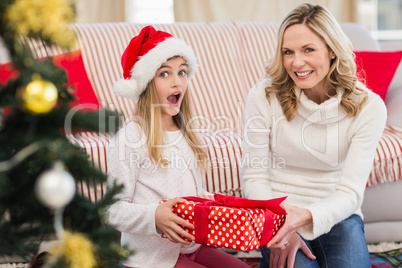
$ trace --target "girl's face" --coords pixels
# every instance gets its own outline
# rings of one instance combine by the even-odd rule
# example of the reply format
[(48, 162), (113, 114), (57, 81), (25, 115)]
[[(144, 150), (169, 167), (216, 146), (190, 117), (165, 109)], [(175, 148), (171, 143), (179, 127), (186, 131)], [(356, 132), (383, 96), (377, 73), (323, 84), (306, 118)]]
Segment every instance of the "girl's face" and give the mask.
[(187, 76), (188, 66), (185, 60), (181, 57), (175, 57), (171, 59), (162, 64), (162, 65), (157, 71), (154, 80), (156, 89), (156, 93), (158, 97), (159, 105), (161, 105), (162, 116), (162, 120), (172, 120), (172, 117), (178, 114), (180, 110), (181, 103), (187, 88), (188, 84)]
[(295, 24), (286, 29), (283, 36), (283, 44), (282, 48), (283, 62), (285, 69), (296, 85), (298, 87), (302, 89), (312, 89), (322, 91), (324, 90), (325, 82), (324, 78), (329, 72), (331, 57), (335, 54), (328, 49), (325, 42), (305, 25), (303, 24)]

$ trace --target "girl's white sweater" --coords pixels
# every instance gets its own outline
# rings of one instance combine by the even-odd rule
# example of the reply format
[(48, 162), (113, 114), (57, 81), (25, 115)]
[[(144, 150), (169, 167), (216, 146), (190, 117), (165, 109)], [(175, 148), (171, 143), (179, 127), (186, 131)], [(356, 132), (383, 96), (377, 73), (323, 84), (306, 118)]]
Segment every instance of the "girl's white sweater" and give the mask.
[[(344, 89), (338, 89), (339, 94), (318, 105), (306, 97), (302, 90), (296, 88), (296, 93), (300, 100), (294, 119), (288, 122), (283, 113), (276, 94), (270, 94), (270, 104), (265, 95), (265, 88), (270, 85), (268, 80), (262, 80), (252, 88), (248, 96), (246, 104), (244, 134), (242, 148), (243, 156), (241, 174), (242, 189), (246, 198), (255, 199), (269, 199), (284, 196), (288, 196), (285, 202), (292, 205), (308, 209), (311, 213), (313, 218), (313, 224), (301, 228), (298, 233), (306, 239), (310, 240), (330, 231), (333, 226), (353, 214), (357, 214), (362, 217), (361, 206), (367, 181), (371, 170), (376, 149), (384, 128), (386, 120), (386, 110), (385, 105), (381, 98), (367, 89), (368, 100), (355, 117), (348, 117), (344, 110), (340, 107), (340, 99), (343, 94)], [(352, 95), (357, 99), (362, 96)]]
[[(129, 247), (135, 253), (122, 263), (129, 267), (154, 267), (169, 268), (173, 267), (177, 261), (181, 248), (181, 244), (171, 242), (167, 239), (161, 237), (161, 233), (155, 228), (155, 212), (160, 200), (183, 196), (183, 180), (193, 178), (196, 191), (195, 195), (209, 194), (202, 189), (201, 172), (197, 167), (194, 154), (182, 135), (175, 142), (170, 140), (163, 150), (164, 157), (170, 161), (170, 165), (164, 169), (155, 166), (149, 158), (146, 141), (146, 137), (140, 126), (133, 122), (130, 122), (118, 132), (109, 144), (108, 153), (108, 187), (115, 183), (124, 186), (124, 190), (115, 197), (119, 200), (108, 208), (108, 222), (121, 232), (121, 243)], [(190, 178), (187, 171), (191, 172)]]

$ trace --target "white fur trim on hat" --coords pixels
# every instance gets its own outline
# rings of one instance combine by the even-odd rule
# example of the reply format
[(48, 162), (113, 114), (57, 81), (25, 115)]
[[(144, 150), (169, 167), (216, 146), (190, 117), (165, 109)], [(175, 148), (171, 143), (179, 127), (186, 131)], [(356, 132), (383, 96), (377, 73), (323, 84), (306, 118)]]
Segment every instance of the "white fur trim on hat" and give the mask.
[(131, 79), (120, 79), (112, 86), (116, 94), (122, 97), (132, 99), (136, 102), (138, 102), (139, 97), (146, 88), (149, 82), (154, 78), (157, 71), (165, 61), (175, 56), (179, 56), (183, 57), (188, 65), (188, 80), (191, 79), (198, 69), (197, 59), (192, 48), (187, 45), (183, 40), (175, 38), (169, 38), (161, 42), (138, 60), (134, 65), (131, 71)]
[(142, 92), (139, 89), (136, 81), (132, 79), (118, 79), (113, 85), (114, 92), (121, 97), (132, 99), (136, 102), (138, 102), (139, 97)]

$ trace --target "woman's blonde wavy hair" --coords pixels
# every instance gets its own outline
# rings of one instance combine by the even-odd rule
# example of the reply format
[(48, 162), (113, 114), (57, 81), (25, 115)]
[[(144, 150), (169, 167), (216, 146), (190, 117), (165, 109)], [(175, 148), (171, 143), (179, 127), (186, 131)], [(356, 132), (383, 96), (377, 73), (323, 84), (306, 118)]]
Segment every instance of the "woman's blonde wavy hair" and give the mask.
[[(135, 121), (141, 126), (147, 138), (147, 145), (149, 157), (154, 164), (160, 167), (165, 168), (169, 163), (162, 155), (164, 141), (161, 111), (161, 106), (159, 105), (154, 79), (148, 83), (146, 90), (140, 95), (137, 107)], [(184, 95), (179, 113), (172, 118), (179, 128), (195, 155), (198, 166), (205, 170), (207, 163), (207, 155), (200, 140), (194, 132), (189, 130), (193, 129), (192, 111), (190, 103), (190, 91), (188, 87)]]
[[(356, 87), (357, 80), (356, 71), (355, 56), (352, 49), (352, 44), (340, 27), (336, 20), (326, 8), (319, 5), (315, 5), (308, 3), (304, 3), (297, 7), (288, 14), (281, 24), (278, 31), (278, 42), (275, 55), (266, 68), (266, 72), (272, 83), (271, 86), (265, 89), (268, 101), (270, 101), (269, 93), (277, 93), (279, 98), (282, 109), (287, 121), (291, 121), (294, 117), (296, 113), (298, 100), (294, 89), (295, 83), (288, 74), (283, 64), (283, 54), (282, 50), (284, 33), (288, 27), (297, 24), (304, 24), (325, 42), (329, 50), (333, 52), (336, 57), (331, 62), (330, 68), (326, 77), (328, 86), (325, 93), (330, 98), (329, 91), (340, 87), (345, 89), (340, 105), (350, 117), (355, 116), (367, 100), (367, 93), (362, 89)], [(358, 101), (359, 98), (352, 98), (353, 94), (364, 94), (364, 97)]]

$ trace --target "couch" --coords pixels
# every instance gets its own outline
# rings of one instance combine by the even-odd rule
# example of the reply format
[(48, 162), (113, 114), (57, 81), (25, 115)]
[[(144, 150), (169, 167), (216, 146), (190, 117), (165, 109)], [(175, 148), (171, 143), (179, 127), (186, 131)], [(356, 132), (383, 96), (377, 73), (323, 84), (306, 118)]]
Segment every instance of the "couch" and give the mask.
[[(249, 90), (264, 74), (264, 64), (274, 52), (277, 31), (279, 24), (275, 22), (221, 22), (217, 23), (178, 23), (161, 25), (155, 24), (155, 28), (167, 31), (184, 40), (193, 47), (200, 63), (200, 69), (191, 82), (192, 100), (195, 113), (200, 126), (199, 133), (208, 146), (208, 153), (211, 165), (204, 177), (204, 187), (211, 192), (218, 192), (228, 195), (242, 196), (239, 175), (239, 170), (242, 166), (241, 149), (244, 103)], [(402, 241), (402, 152), (402, 120), (401, 116), (402, 92), (402, 64), (400, 64), (388, 90), (388, 96), (385, 102), (388, 108), (388, 124), (378, 147), (371, 174), (368, 180), (363, 209), (367, 243), (377, 243), (387, 241)], [(100, 23), (96, 24), (76, 24), (72, 26), (78, 37), (78, 47), (82, 55), (83, 76), (87, 76), (100, 105), (110, 109), (115, 109), (121, 113), (124, 124), (131, 120), (135, 106), (133, 102), (116, 96), (112, 90), (112, 83), (122, 77), (120, 57), (130, 39), (137, 34), (144, 25), (125, 23)], [(111, 135), (99, 135), (95, 133), (84, 132), (68, 134), (71, 141), (84, 149), (90, 156), (93, 163), (107, 173), (107, 145), (111, 138)], [(355, 51), (381, 51), (380, 45), (370, 34), (368, 30), (357, 24), (349, 23), (342, 23), (342, 27), (351, 40)], [(90, 186), (79, 181), (79, 188), (82, 194), (94, 201), (100, 200), (104, 193), (104, 185)], [(38, 57), (51, 56), (64, 53), (60, 49), (47, 47), (34, 40), (28, 40), (31, 48)], [(402, 46), (394, 49), (402, 50)], [(380, 73), (384, 70), (376, 70)]]

